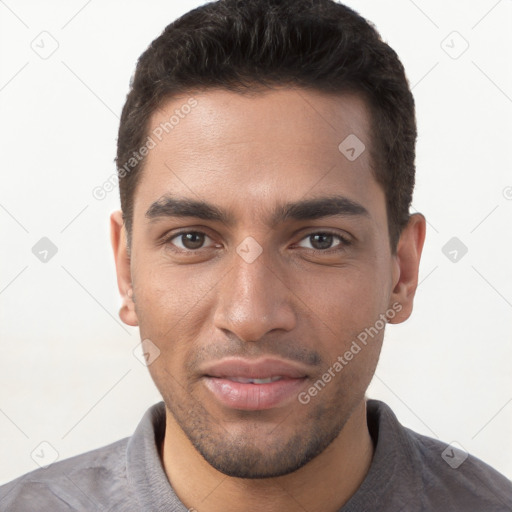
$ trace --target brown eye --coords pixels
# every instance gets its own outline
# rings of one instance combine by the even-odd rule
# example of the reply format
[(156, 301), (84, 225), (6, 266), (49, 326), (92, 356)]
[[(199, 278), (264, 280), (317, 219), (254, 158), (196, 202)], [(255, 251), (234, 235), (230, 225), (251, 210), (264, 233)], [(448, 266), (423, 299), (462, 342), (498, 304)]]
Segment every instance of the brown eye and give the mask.
[(182, 242), (184, 246), (188, 249), (198, 249), (203, 245), (205, 236), (204, 234), (198, 233), (192, 232), (194, 233), (189, 233), (180, 235), (182, 238)]
[(311, 244), (314, 249), (321, 250), (330, 249), (332, 245), (334, 239), (333, 235), (322, 233), (310, 235)]
[[(311, 247), (305, 247), (310, 248), (313, 250), (322, 251), (328, 251), (332, 249), (336, 250), (344, 248), (346, 246), (350, 245), (349, 241), (339, 234), (327, 232), (316, 232), (310, 234), (303, 238), (301, 242), (308, 241)], [(333, 242), (337, 240), (337, 243), (333, 245)]]
[(192, 231), (190, 232), (186, 232), (178, 233), (168, 240), (168, 243), (171, 243), (177, 247), (184, 250), (194, 250), (201, 249), (204, 243), (205, 243), (205, 239), (209, 238), (205, 233)]

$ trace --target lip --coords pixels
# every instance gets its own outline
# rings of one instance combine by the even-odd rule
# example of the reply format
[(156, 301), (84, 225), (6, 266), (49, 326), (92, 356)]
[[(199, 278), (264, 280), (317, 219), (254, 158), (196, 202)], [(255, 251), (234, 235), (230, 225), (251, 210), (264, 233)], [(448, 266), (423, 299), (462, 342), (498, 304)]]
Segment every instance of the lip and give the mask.
[(287, 378), (269, 383), (259, 384), (243, 383), (232, 381), (226, 378), (222, 378), (205, 376), (203, 380), (206, 386), (212, 393), (220, 404), (232, 409), (245, 410), (254, 410), (252, 411), (271, 409), (278, 406), (282, 406), (289, 402), (292, 397), (297, 396), (304, 384), (306, 378)]
[[(286, 404), (290, 399), (298, 394), (308, 376), (305, 370), (300, 366), (278, 359), (266, 358), (252, 361), (238, 358), (229, 358), (203, 368), (203, 381), (209, 391), (213, 394), (220, 404), (232, 409), (245, 410), (265, 410)], [(230, 379), (235, 378), (258, 379), (265, 379), (278, 376), (283, 377), (279, 380), (261, 384), (236, 382)]]
[(224, 359), (216, 363), (204, 367), (200, 372), (208, 377), (227, 378), (238, 377), (256, 379), (262, 379), (276, 376), (280, 376), (291, 379), (303, 378), (308, 375), (305, 369), (298, 365), (281, 359), (271, 358), (266, 358), (254, 360), (233, 357)]

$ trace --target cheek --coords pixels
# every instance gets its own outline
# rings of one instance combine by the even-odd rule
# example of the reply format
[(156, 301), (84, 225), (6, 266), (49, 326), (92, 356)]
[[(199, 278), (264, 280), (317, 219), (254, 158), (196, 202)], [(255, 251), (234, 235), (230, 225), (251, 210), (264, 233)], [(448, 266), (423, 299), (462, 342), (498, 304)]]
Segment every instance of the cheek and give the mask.
[(207, 273), (183, 267), (152, 264), (140, 269), (134, 282), (134, 289), (136, 297), (136, 309), (141, 339), (149, 339), (159, 350), (159, 357), (148, 367), (154, 379), (161, 381), (171, 378), (169, 373), (177, 378), (182, 373), (185, 362), (200, 344), (201, 331), (208, 322), (208, 308), (211, 307), (209, 296), (218, 278), (210, 282)]
[(345, 378), (360, 381), (370, 379), (371, 375), (366, 376), (366, 370), (373, 370), (378, 360), (386, 323), (380, 317), (387, 311), (387, 299), (389, 292), (386, 288), (386, 276), (375, 267), (355, 267), (337, 270), (339, 272), (326, 276), (316, 275), (308, 278), (297, 295), (307, 298), (303, 301), (308, 304), (306, 322), (310, 322), (309, 329), (306, 324), (306, 332), (314, 333), (318, 350), (322, 352), (322, 357), (327, 368), (333, 365), (341, 357)]
[(374, 319), (387, 304), (386, 298), (389, 294), (385, 281), (386, 276), (372, 265), (362, 265), (358, 263), (327, 272), (305, 273), (296, 283), (296, 293), (329, 327), (336, 328), (354, 326), (365, 327), (368, 320), (373, 323)]
[(198, 306), (215, 284), (215, 279), (210, 284), (210, 274), (206, 272), (201, 272), (196, 269), (185, 266), (170, 265), (162, 262), (153, 262), (137, 270), (134, 286), (136, 301), (137, 313), (144, 318), (150, 319), (153, 325), (164, 326), (171, 326), (190, 313)]

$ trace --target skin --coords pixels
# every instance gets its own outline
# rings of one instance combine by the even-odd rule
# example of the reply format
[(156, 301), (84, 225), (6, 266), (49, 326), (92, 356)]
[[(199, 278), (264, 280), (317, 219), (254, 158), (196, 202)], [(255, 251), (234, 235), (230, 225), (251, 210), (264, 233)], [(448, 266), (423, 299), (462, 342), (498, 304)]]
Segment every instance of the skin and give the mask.
[[(148, 369), (166, 405), (166, 430), (161, 452), (164, 469), (177, 495), (185, 505), (200, 512), (231, 511), (336, 511), (355, 493), (368, 471), (375, 450), (367, 427), (365, 393), (378, 363), (384, 328), (305, 405), (295, 398), (269, 410), (243, 411), (222, 406), (203, 383), (201, 369), (205, 364), (230, 356), (256, 357), (271, 356), (298, 363), (309, 373), (303, 389), (307, 391), (378, 317), (398, 303), (401, 309), (389, 323), (403, 323), (411, 314), (425, 232), (425, 217), (415, 213), (403, 231), (395, 255), (390, 248), (384, 192), (371, 173), (369, 113), (363, 100), (354, 94), (335, 95), (283, 87), (248, 96), (214, 88), (193, 95), (198, 105), (149, 153), (135, 195), (131, 252), (127, 251), (125, 230), (120, 211), (111, 215), (111, 229), (119, 289), (125, 301), (119, 316), (126, 324), (140, 327), (141, 339), (150, 339), (161, 352)], [(271, 226), (267, 221), (277, 204), (334, 195), (343, 196), (365, 207), (368, 215), (343, 215), (303, 220), (289, 219)], [(147, 209), (164, 195), (206, 201), (231, 214), (233, 224), (188, 217), (146, 218)], [(189, 99), (185, 96), (168, 100), (152, 115), (150, 131), (166, 120)], [(355, 161), (349, 161), (337, 147), (352, 132), (367, 148)], [(250, 264), (235, 250), (250, 235), (261, 245), (262, 253)], [(179, 236), (161, 243), (162, 236), (175, 234), (180, 229), (205, 232), (192, 240)], [(351, 244), (320, 236), (326, 229), (347, 238)]]

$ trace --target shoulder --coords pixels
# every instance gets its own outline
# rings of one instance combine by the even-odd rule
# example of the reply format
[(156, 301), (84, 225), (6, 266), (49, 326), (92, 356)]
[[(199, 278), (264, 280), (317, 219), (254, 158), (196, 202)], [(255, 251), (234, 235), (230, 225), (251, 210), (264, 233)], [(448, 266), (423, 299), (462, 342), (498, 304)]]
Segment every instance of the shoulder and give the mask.
[(108, 503), (113, 505), (125, 499), (128, 491), (126, 469), (126, 449), (129, 438), (125, 438), (111, 444), (90, 451), (52, 464), (46, 467), (37, 469), (1, 486), (0, 487), (0, 510), (8, 512), (20, 512), (38, 510), (66, 511), (77, 510), (94, 510), (98, 508), (98, 504)]
[(386, 476), (395, 482), (394, 487), (398, 495), (402, 494), (406, 503), (416, 503), (415, 510), (433, 510), (454, 511), (471, 510), (477, 512), (488, 512), (512, 510), (512, 482), (485, 462), (468, 453), (457, 443), (447, 443), (418, 433), (400, 424), (393, 412), (386, 403), (371, 399), (368, 403), (374, 421), (378, 424), (378, 441), (388, 445), (379, 447), (389, 460), (385, 467), (395, 474)]
[(415, 432), (403, 426), (406, 434), (410, 440), (412, 448), (411, 452), (416, 467), (421, 476), (425, 491), (425, 499), (428, 503), (447, 510), (470, 510), (491, 512), (495, 511), (512, 510), (512, 482), (496, 470), (478, 458), (468, 453), (457, 443), (446, 443)]

